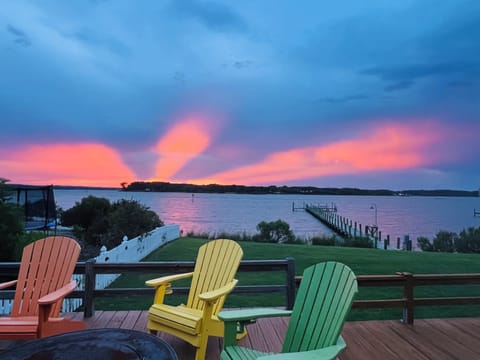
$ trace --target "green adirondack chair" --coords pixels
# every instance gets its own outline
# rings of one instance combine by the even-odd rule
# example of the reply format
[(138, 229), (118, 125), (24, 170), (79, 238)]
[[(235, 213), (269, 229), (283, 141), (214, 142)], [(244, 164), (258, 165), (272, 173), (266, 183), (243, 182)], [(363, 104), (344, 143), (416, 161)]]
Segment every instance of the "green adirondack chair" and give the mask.
[[(327, 262), (314, 265), (305, 269), (292, 311), (277, 309), (253, 309), (222, 311), (218, 317), (223, 320), (225, 325), (224, 348), (221, 354), (221, 360), (252, 359), (273, 360), (290, 359), (335, 359), (341, 351), (345, 349), (346, 345), (340, 334), (357, 290), (356, 276), (350, 268), (343, 264), (335, 262)], [(286, 316), (291, 315), (281, 354), (267, 353), (237, 346), (235, 336), (239, 326), (244, 326), (254, 322), (256, 318), (266, 317)]]

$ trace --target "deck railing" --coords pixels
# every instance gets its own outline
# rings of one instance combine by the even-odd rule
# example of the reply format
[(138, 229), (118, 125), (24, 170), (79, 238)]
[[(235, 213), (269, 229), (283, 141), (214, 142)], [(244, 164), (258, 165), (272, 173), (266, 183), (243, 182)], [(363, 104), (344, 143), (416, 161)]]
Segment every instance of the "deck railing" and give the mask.
[[(113, 288), (99, 289), (95, 287), (97, 275), (108, 274), (142, 273), (149, 274), (173, 274), (193, 271), (194, 261), (173, 261), (151, 262), (121, 263), (96, 263), (93, 259), (86, 262), (79, 262), (75, 269), (74, 274), (84, 274), (83, 289), (74, 291), (67, 297), (74, 298), (83, 298), (84, 317), (93, 317), (94, 311), (95, 299), (119, 295), (154, 295), (154, 290), (148, 287), (138, 288)], [(285, 305), (286, 309), (292, 309), (295, 296), (295, 266), (294, 259), (290, 257), (285, 259), (275, 260), (252, 260), (242, 261), (239, 268), (238, 272), (257, 272), (274, 271), (285, 272), (285, 284), (273, 285), (266, 285), (236, 286), (233, 292), (237, 294), (268, 293), (285, 293)], [(19, 263), (0, 263), (0, 276), (17, 274), (19, 269)], [(12, 299), (14, 295), (14, 290), (0, 291), (0, 299)], [(173, 287), (174, 291), (179, 294), (186, 294), (190, 288), (182, 287)]]
[[(400, 272), (393, 275), (361, 275), (357, 276), (359, 287), (401, 287), (403, 296), (399, 298), (358, 300), (354, 301), (353, 308), (359, 309), (390, 308), (403, 308), (403, 322), (407, 324), (414, 324), (415, 308), (420, 306), (459, 305), (480, 305), (480, 296), (456, 297), (433, 297), (423, 298), (414, 296), (415, 288), (425, 286), (452, 285), (480, 285), (480, 273), (464, 274), (413, 274), (405, 272)], [(153, 295), (153, 289), (145, 287), (141, 288), (115, 288), (99, 289), (95, 288), (95, 282), (97, 275), (105, 274), (144, 273), (172, 274), (193, 271), (194, 262), (189, 261), (177, 262), (148, 262), (126, 263), (97, 263), (91, 261), (77, 263), (75, 274), (84, 274), (84, 289), (73, 292), (69, 297), (83, 298), (84, 317), (89, 317), (93, 316), (95, 299), (118, 295)], [(238, 294), (285, 293), (285, 305), (286, 309), (292, 309), (294, 301), (296, 288), (302, 277), (295, 277), (295, 266), (293, 257), (280, 260), (252, 260), (242, 261), (238, 272), (275, 271), (285, 272), (285, 283), (280, 285), (267, 285), (237, 286), (233, 292)], [(0, 276), (11, 275), (17, 275), (19, 268), (19, 263), (0, 263)], [(2, 290), (0, 294), (0, 299), (13, 299), (14, 291)], [(173, 288), (178, 293), (187, 293), (189, 288)]]
[[(480, 305), (480, 296), (458, 297), (434, 297), (422, 298), (414, 296), (416, 287), (446, 285), (480, 285), (480, 273), (464, 274), (414, 274), (406, 272), (399, 272), (394, 275), (358, 275), (357, 279), (359, 287), (403, 287), (403, 295), (401, 298), (381, 299), (355, 300), (352, 307), (353, 309), (403, 308), (403, 312), (402, 321), (406, 324), (414, 324), (415, 308), (421, 306), (439, 306), (448, 305), (452, 306), (461, 305)], [(299, 275), (296, 279), (297, 287), (301, 280)]]

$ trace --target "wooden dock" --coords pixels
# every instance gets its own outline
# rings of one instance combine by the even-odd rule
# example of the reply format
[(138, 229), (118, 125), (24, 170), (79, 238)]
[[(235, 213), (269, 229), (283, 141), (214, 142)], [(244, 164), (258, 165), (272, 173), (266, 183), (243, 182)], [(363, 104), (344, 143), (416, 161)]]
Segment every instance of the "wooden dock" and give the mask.
[[(339, 356), (339, 360), (360, 360), (375, 359), (382, 360), (411, 359), (415, 360), (438, 359), (458, 359), (467, 360), (480, 359), (480, 318), (456, 318), (452, 319), (417, 319), (414, 325), (405, 325), (398, 320), (378, 321), (363, 321), (347, 322), (342, 333), (348, 348)], [(248, 327), (248, 336), (240, 341), (241, 345), (265, 351), (279, 352), (288, 323), (288, 318), (261, 319)], [(146, 331), (146, 311), (96, 311), (94, 316), (85, 320), (88, 328), (125, 328)], [(190, 360), (194, 358), (194, 348), (187, 343), (170, 335), (162, 334), (160, 336), (170, 343), (174, 348), (180, 359)], [(218, 338), (211, 338), (208, 346), (206, 360), (218, 360), (222, 346), (222, 340)], [(0, 341), (0, 351), (10, 344)], [(74, 318), (83, 319), (82, 313), (73, 313)]]
[[(396, 244), (391, 244), (390, 235), (386, 235), (383, 239), (382, 234), (377, 225), (367, 225), (363, 226), (362, 224), (347, 218), (338, 214), (336, 206), (334, 207), (336, 211), (330, 211), (329, 209), (322, 206), (310, 205), (305, 205), (305, 211), (310, 214), (338, 235), (345, 239), (366, 238), (370, 238), (375, 248), (382, 248), (386, 250), (391, 248), (400, 249), (400, 238), (396, 238)], [(412, 242), (406, 234), (403, 241), (405, 250), (412, 250)]]

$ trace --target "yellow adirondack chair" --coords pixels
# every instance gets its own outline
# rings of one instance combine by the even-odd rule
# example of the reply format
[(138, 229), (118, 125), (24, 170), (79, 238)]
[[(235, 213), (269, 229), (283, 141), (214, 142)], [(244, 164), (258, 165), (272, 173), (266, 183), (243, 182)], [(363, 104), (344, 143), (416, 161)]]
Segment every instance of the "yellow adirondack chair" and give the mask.
[[(193, 272), (162, 277), (147, 281), (146, 285), (156, 288), (154, 303), (149, 309), (147, 326), (150, 332), (156, 334), (158, 330), (174, 335), (188, 342), (197, 348), (195, 360), (200, 360), (204, 359), (209, 335), (222, 337), (224, 333), (223, 322), (217, 316), (224, 304), (227, 294), (233, 290), (237, 282), (234, 278), (243, 255), (241, 247), (233, 240), (220, 239), (208, 242), (200, 247)], [(170, 286), (171, 281), (192, 277), (187, 305), (171, 306), (163, 303), (165, 294), (171, 293)]]
[(0, 339), (33, 339), (67, 332), (85, 329), (83, 322), (59, 317), (63, 300), (67, 294), (75, 290), (76, 282), (71, 278), (80, 253), (80, 246), (75, 240), (65, 237), (48, 237), (29, 244), (23, 250), (22, 258), (17, 280), (0, 284), (0, 290), (16, 285), (13, 307), (9, 317), (0, 317)]

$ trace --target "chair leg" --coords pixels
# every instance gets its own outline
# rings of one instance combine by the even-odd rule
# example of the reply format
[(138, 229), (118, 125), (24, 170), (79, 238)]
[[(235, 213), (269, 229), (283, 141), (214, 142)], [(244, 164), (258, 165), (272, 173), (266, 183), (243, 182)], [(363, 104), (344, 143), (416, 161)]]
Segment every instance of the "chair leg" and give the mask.
[(208, 336), (202, 336), (200, 340), (200, 342), (199, 346), (196, 350), (196, 353), (195, 360), (203, 360), (205, 359), (206, 351), (208, 343)]

